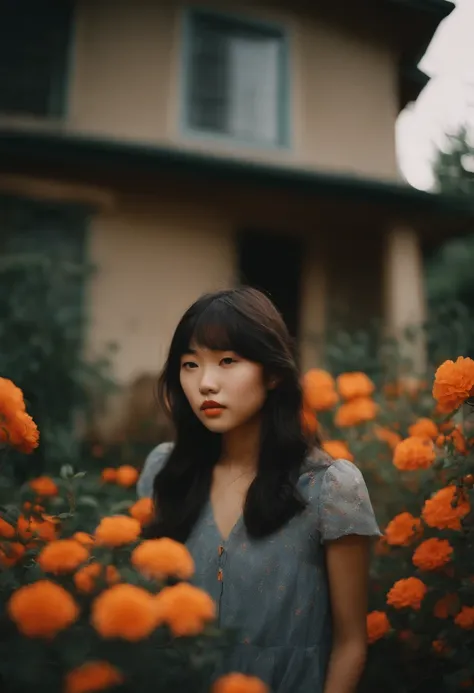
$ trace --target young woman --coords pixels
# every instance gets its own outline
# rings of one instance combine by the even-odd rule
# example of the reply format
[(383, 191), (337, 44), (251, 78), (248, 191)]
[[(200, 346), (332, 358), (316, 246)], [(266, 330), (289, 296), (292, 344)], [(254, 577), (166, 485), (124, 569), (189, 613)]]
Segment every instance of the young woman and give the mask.
[(349, 693), (354, 690), (363, 668), (366, 650), (366, 604), (369, 556), (369, 537), (379, 534), (365, 483), (357, 467), (345, 460), (331, 461), (306, 436), (301, 422), (302, 394), (290, 338), (280, 314), (266, 296), (252, 288), (241, 288), (204, 296), (188, 309), (177, 327), (160, 382), (161, 399), (170, 412), (176, 429), (176, 443), (160, 445), (149, 455), (138, 483), (139, 496), (153, 496), (158, 515), (146, 531), (147, 537), (170, 537), (186, 544), (196, 563), (195, 583), (211, 594), (217, 603), (220, 626), (238, 630), (238, 643), (228, 655), (221, 673), (233, 671), (259, 676), (274, 693)]

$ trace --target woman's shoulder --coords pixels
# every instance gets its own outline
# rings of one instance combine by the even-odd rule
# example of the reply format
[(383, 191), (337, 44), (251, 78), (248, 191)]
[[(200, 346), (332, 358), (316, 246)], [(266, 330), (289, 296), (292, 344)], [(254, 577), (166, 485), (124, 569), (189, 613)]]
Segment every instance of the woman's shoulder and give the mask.
[(153, 496), (153, 485), (155, 477), (163, 468), (174, 446), (173, 442), (164, 442), (155, 447), (149, 454), (146, 459), (144, 465), (137, 483), (137, 493), (140, 498), (149, 497)]
[(341, 490), (354, 488), (361, 485), (365, 485), (362, 474), (357, 466), (353, 463), (344, 459), (335, 459), (330, 456), (323, 450), (319, 448), (315, 448), (311, 450), (304, 463), (300, 480), (306, 485), (317, 488), (318, 493), (324, 493), (330, 487), (337, 487)]

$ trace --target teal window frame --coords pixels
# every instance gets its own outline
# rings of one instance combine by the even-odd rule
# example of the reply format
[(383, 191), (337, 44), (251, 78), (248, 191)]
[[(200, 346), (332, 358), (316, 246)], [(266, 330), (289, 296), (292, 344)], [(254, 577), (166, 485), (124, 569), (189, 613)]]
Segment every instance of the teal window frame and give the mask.
[[(20, 64), (25, 55), (22, 55), (21, 40), (28, 41), (27, 33), (29, 17), (28, 8), (30, 2), (34, 3), (34, 12), (40, 8), (46, 18), (49, 32), (45, 38), (54, 46), (48, 57), (51, 61), (50, 70), (47, 77), (50, 83), (44, 106), (36, 105), (32, 102), (25, 106), (17, 106), (14, 101), (9, 104), (0, 97), (0, 115), (42, 118), (55, 118), (62, 119), (67, 116), (69, 96), (69, 85), (73, 58), (75, 15), (75, 8), (72, 0), (49, 0), (45, 3), (39, 3), (34, 0), (0, 0), (0, 10), (2, 5), (14, 4), (23, 13), (20, 21), (25, 21), (24, 25), (20, 24), (20, 30), (24, 26), (25, 34), (18, 33), (14, 41), (20, 45), (12, 53), (12, 62), (9, 66), (4, 64), (3, 68), (6, 74), (4, 80), (26, 77), (27, 89), (29, 81), (34, 82), (35, 61), (31, 60), (31, 74), (28, 76), (28, 66)], [(4, 14), (4, 30), (8, 32), (8, 25)], [(10, 66), (11, 72), (11, 77), (7, 74)], [(31, 25), (28, 30), (33, 30)]]
[[(199, 7), (184, 9), (183, 20), (181, 65), (181, 112), (180, 121), (181, 131), (185, 136), (248, 147), (270, 149), (291, 149), (292, 126), (291, 122), (292, 106), (291, 77), (291, 43), (288, 29), (285, 25), (248, 16), (242, 13), (232, 13)], [(270, 143), (257, 137), (241, 138), (230, 133), (196, 127), (190, 124), (191, 72), (192, 50), (196, 20), (203, 17), (236, 28), (254, 35), (270, 36), (278, 38), (280, 43), (278, 79), (277, 119), (278, 129), (278, 139)]]

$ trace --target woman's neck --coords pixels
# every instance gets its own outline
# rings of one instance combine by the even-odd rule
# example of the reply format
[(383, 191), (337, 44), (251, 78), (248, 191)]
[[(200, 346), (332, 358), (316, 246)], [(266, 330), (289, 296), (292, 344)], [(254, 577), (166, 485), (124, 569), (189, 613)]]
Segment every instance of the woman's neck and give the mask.
[(232, 468), (247, 469), (250, 471), (257, 469), (260, 449), (260, 444), (261, 422), (259, 418), (245, 423), (245, 424), (224, 434), (222, 438), (222, 451), (218, 465), (225, 466)]

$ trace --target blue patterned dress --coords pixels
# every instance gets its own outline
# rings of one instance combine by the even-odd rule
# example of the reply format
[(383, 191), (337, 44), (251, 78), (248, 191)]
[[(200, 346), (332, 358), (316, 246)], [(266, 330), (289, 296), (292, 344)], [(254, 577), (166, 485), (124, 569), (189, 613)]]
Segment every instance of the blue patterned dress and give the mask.
[[(365, 483), (359, 469), (353, 464), (344, 460), (333, 461), (318, 452), (307, 460), (299, 480), (299, 490), (308, 503), (303, 513), (295, 517), (283, 528), (268, 538), (255, 540), (248, 536), (241, 517), (225, 542), (216, 525), (209, 501), (186, 544), (197, 566), (193, 582), (211, 595), (218, 606), (219, 626), (239, 630), (238, 643), (227, 656), (221, 674), (233, 671), (258, 676), (267, 683), (273, 693), (322, 693), (331, 647), (331, 615), (323, 543), (347, 535), (379, 536), (379, 532)], [(165, 463), (173, 444), (164, 443), (153, 450), (148, 457), (138, 483), (138, 496), (151, 497), (154, 477)]]

